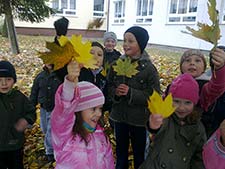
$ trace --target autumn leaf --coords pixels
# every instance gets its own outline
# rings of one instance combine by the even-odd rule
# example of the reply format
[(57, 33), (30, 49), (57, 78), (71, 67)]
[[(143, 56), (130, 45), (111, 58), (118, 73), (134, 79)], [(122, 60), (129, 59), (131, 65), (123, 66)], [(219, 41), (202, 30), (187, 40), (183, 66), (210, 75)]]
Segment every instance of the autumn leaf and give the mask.
[(211, 43), (214, 45), (214, 49), (216, 47), (221, 36), (220, 34), (219, 21), (218, 16), (219, 14), (217, 10), (216, 9), (216, 0), (208, 0), (207, 7), (208, 5), (208, 14), (210, 19), (212, 23), (211, 25), (206, 24), (197, 22), (197, 25), (199, 29), (198, 30), (194, 30), (194, 29), (188, 26), (186, 26), (186, 29), (190, 32), (183, 31), (181, 32), (190, 34), (193, 36), (201, 39)]
[(106, 77), (108, 72), (110, 68), (110, 65), (107, 61), (104, 65), (104, 67), (102, 71), (101, 70), (101, 74), (105, 77)]
[(153, 114), (159, 114), (163, 116), (165, 118), (169, 117), (175, 110), (175, 107), (173, 107), (173, 102), (172, 95), (170, 94), (163, 100), (161, 96), (160, 97), (159, 93), (154, 90), (152, 95), (149, 98), (148, 103), (148, 107), (149, 111)]
[(123, 59), (125, 60), (121, 59), (121, 58), (116, 61), (116, 65), (113, 66), (114, 71), (116, 72), (118, 76), (125, 76), (131, 78), (132, 76), (137, 74), (138, 73), (138, 69), (137, 71), (136, 69), (138, 65), (138, 63), (136, 62), (131, 63), (131, 59), (127, 57), (128, 58)]
[(90, 54), (91, 47), (91, 43), (90, 42), (82, 43), (82, 36), (77, 36), (73, 35), (70, 41), (66, 36), (62, 36), (58, 39), (60, 46), (56, 44), (53, 42), (46, 42), (46, 48), (50, 51), (44, 52), (37, 52), (39, 53), (39, 57), (42, 59), (45, 64), (54, 64), (54, 70), (57, 70), (63, 67), (73, 59), (87, 68), (97, 68), (96, 64), (96, 60), (94, 59), (92, 54)]

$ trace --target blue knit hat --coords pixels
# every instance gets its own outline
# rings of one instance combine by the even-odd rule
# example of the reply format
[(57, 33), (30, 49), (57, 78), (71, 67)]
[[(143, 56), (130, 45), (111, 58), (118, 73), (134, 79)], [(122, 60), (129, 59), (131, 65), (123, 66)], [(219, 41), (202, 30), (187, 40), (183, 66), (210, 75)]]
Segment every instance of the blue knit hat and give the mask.
[(134, 27), (131, 27), (125, 31), (125, 33), (129, 32), (133, 34), (135, 37), (137, 41), (141, 51), (142, 54), (148, 42), (149, 38), (149, 36), (147, 30), (141, 27), (137, 26), (132, 26)]
[(6, 61), (0, 61), (0, 77), (12, 77), (14, 80), (15, 83), (17, 81), (16, 72), (14, 67), (10, 62)]

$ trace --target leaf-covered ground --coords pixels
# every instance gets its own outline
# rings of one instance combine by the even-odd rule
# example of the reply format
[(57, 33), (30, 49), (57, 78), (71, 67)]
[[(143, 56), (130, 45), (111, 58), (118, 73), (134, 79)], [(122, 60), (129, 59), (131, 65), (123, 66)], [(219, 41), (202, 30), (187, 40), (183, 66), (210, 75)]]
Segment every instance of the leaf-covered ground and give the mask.
[[(11, 55), (10, 47), (8, 39), (4, 38), (0, 35), (0, 60), (8, 60), (13, 63), (16, 69), (18, 78), (17, 87), (24, 93), (29, 96), (33, 80), (36, 75), (41, 71), (43, 64), (41, 60), (37, 56), (37, 51), (45, 51), (45, 41), (53, 41), (54, 37), (30, 36), (24, 36), (18, 35), (18, 41), (20, 50), (20, 54), (16, 55)], [(166, 87), (177, 74), (179, 74), (179, 58), (183, 52), (180, 50), (175, 50), (167, 49), (162, 47), (160, 48), (151, 46), (146, 49), (150, 55), (153, 62), (158, 70), (160, 76), (161, 88), (164, 91)], [(27, 129), (26, 133), (25, 154), (24, 162), (27, 169), (41, 169), (54, 168), (55, 164), (47, 163), (44, 154), (43, 135), (40, 129), (39, 122), (39, 117), (37, 121), (31, 129)], [(113, 133), (108, 124), (106, 124), (106, 128), (109, 136), (112, 143), (114, 152), (115, 152), (115, 142), (114, 138)], [(122, 52), (122, 47), (121, 42), (119, 42), (117, 48), (119, 50)], [(132, 161), (132, 156), (129, 157), (131, 163), (130, 168), (133, 168)], [(39, 116), (39, 108), (37, 111), (38, 118)], [(105, 121), (107, 121), (107, 112), (105, 118)]]

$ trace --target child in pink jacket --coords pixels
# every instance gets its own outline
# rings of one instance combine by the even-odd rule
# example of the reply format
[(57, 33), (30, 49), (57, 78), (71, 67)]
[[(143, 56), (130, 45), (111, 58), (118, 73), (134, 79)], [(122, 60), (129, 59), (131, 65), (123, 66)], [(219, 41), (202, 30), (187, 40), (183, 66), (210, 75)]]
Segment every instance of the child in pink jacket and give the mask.
[(224, 169), (225, 167), (225, 121), (224, 119), (220, 126), (216, 131), (211, 137), (205, 145), (204, 144), (203, 151), (203, 158), (204, 164), (206, 169)]
[(115, 168), (114, 163), (111, 146), (109, 141), (104, 133), (102, 128), (99, 126), (98, 121), (102, 114), (102, 106), (105, 101), (105, 99), (101, 90), (91, 83), (85, 81), (81, 82), (78, 82), (78, 77), (80, 72), (80, 68), (77, 62), (72, 61), (67, 65), (68, 74), (65, 78), (64, 82), (58, 89), (56, 93), (55, 100), (55, 107), (52, 113), (51, 119), (52, 131), (52, 140), (56, 162), (56, 169), (111, 169)]

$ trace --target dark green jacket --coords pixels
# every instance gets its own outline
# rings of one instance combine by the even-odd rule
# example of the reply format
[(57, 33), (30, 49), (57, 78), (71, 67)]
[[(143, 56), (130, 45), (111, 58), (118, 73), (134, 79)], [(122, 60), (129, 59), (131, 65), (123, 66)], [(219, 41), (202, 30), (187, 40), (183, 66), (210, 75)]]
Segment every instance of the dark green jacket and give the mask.
[(24, 133), (22, 132), (17, 132), (14, 126), (19, 119), (22, 118), (26, 119), (29, 124), (33, 124), (34, 123), (36, 119), (36, 115), (35, 108), (31, 102), (30, 102), (26, 96), (19, 91), (15, 89), (14, 89), (9, 92), (10, 93), (4, 94), (0, 94), (0, 121), (1, 119), (0, 128), (0, 151), (5, 151), (16, 150), (22, 147), (24, 142)]
[(183, 125), (183, 126), (179, 124), (179, 120), (175, 114), (174, 114), (164, 121), (163, 125), (160, 129), (155, 135), (153, 141), (150, 145), (149, 149), (149, 153), (146, 159), (139, 169), (204, 169), (202, 158), (202, 148), (206, 140), (206, 134), (203, 125), (199, 119), (197, 123)]
[[(147, 101), (149, 97), (152, 93), (154, 89), (159, 92), (160, 88), (159, 78), (157, 70), (150, 60), (148, 55), (145, 51), (138, 60), (133, 60), (138, 62), (138, 68), (137, 66), (138, 73), (130, 78), (125, 77), (116, 75), (116, 72), (111, 68), (108, 78), (109, 94), (113, 101), (112, 109), (110, 114), (110, 118), (114, 121), (121, 122), (136, 126), (142, 126), (144, 127), (149, 116), (149, 113), (147, 109)], [(119, 97), (115, 95), (115, 90), (119, 84), (123, 83), (129, 85), (129, 91), (127, 95)], [(127, 56), (121, 56), (122, 59)]]

